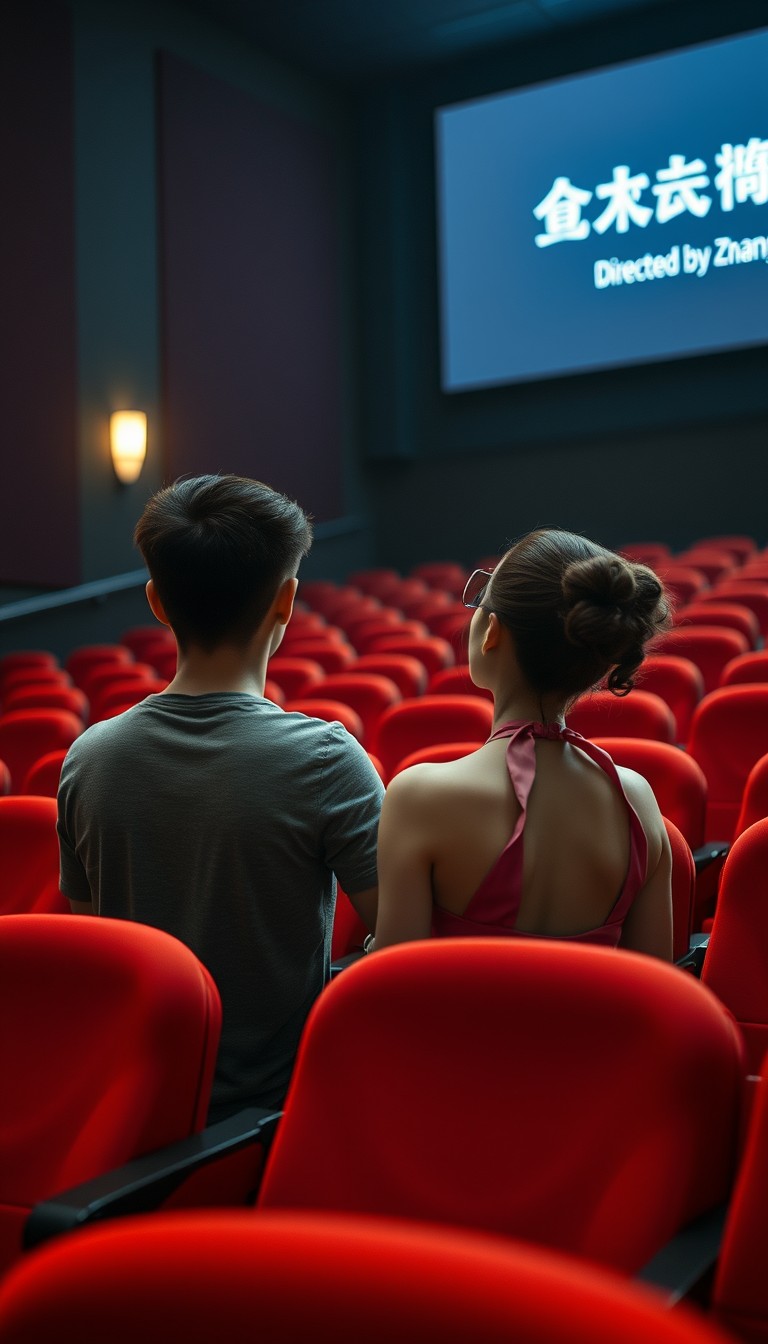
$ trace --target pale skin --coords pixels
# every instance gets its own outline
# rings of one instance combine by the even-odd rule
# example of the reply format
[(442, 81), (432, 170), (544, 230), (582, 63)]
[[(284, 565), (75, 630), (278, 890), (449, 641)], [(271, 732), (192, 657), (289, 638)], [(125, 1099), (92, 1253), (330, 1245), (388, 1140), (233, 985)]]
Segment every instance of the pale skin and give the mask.
[[(379, 902), (375, 947), (430, 937), (433, 903), (460, 916), (508, 841), (520, 811), (504, 761), (508, 741), (500, 739), (453, 763), (415, 766), (395, 778), (387, 789), (379, 831)], [(517, 925), (521, 931), (556, 937), (583, 932), (603, 924), (624, 884), (631, 849), (626, 805), (609, 777), (577, 747), (557, 740), (536, 741), (537, 768), (525, 823), (522, 898)], [(672, 960), (671, 855), (666, 830), (650, 785), (632, 770), (620, 769), (623, 788), (640, 820), (648, 842), (646, 879), (623, 925), (621, 947)], [(469, 650), (471, 675), (476, 685), (489, 689), (494, 696), (494, 729), (514, 719), (562, 723), (567, 701), (538, 695), (525, 681), (517, 661), (513, 637), (495, 614), (478, 608), (471, 622)]]
[[(210, 652), (192, 644), (178, 647), (176, 675), (161, 694), (196, 696), (216, 693), (239, 692), (263, 698), (269, 658), (279, 647), (291, 617), (298, 584), (297, 578), (291, 575), (281, 583), (268, 612), (250, 640), (244, 645), (223, 642)], [(347, 892), (350, 901), (368, 928), (373, 930), (376, 920), (378, 888), (372, 887), (356, 893)], [(171, 625), (154, 583), (151, 578), (146, 585), (147, 600), (156, 619), (171, 629)], [(69, 900), (72, 912), (78, 914), (95, 914), (92, 903)]]

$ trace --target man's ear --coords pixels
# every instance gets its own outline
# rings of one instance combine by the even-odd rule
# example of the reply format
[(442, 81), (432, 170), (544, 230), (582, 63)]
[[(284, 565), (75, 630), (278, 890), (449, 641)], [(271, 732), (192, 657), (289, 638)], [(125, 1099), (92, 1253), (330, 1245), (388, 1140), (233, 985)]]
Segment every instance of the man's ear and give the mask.
[(481, 647), (482, 654), (486, 654), (499, 646), (501, 631), (501, 624), (495, 612), (490, 612), (488, 615), (488, 621)]
[(283, 625), (287, 625), (292, 615), (294, 602), (298, 586), (298, 578), (290, 577), (283, 582), (278, 590), (273, 606), (277, 622)]
[(159, 622), (170, 627), (170, 622), (153, 580), (150, 578), (147, 583), (145, 590), (148, 602), (153, 614)]

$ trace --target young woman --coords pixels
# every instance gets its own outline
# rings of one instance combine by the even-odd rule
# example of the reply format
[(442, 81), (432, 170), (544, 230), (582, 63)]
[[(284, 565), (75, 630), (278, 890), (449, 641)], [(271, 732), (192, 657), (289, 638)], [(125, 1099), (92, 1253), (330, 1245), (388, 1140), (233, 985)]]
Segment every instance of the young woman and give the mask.
[(669, 624), (669, 610), (661, 584), (650, 568), (628, 562), (579, 535), (543, 528), (524, 537), (509, 550), (491, 575), (477, 570), (467, 584), (463, 601), (474, 610), (469, 631), (469, 666), (475, 685), (491, 690), (495, 707), (493, 733), (478, 751), (453, 763), (416, 765), (395, 778), (386, 793), (379, 833), (379, 899), (375, 948), (431, 936), (538, 936), (616, 945), (671, 959), (671, 857), (665, 828), (649, 784), (632, 771), (615, 767), (610, 757), (564, 725), (568, 707), (579, 695), (604, 681), (617, 695), (629, 692), (649, 640)]

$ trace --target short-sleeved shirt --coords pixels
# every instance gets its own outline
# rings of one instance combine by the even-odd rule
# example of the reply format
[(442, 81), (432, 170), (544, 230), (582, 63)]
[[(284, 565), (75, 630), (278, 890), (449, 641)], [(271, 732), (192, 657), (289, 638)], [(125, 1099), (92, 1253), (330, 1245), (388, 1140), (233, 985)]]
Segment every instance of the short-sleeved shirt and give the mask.
[(269, 701), (243, 692), (200, 695), (157, 694), (121, 715), (90, 727), (71, 747), (63, 767), (59, 792), (59, 831), (62, 891), (70, 900), (92, 902), (97, 914), (148, 923), (172, 934), (190, 946), (214, 976), (223, 1001), (223, 1029), (211, 1105), (219, 1111), (240, 1104), (279, 1105), (284, 1096), (301, 1030), (309, 1009), (328, 978), (336, 878), (350, 894), (376, 885), (376, 839), (383, 787), (365, 751), (341, 725), (283, 711)]

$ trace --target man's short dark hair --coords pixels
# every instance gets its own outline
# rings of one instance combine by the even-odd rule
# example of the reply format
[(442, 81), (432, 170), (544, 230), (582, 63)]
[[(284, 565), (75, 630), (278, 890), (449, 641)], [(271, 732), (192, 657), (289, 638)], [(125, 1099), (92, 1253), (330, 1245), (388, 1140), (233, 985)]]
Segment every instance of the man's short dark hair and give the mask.
[(232, 475), (209, 475), (177, 481), (150, 498), (133, 534), (180, 646), (194, 645), (209, 651), (222, 644), (245, 645), (262, 622), (283, 580), (294, 575), (313, 538), (310, 521), (297, 503), (257, 481)]

